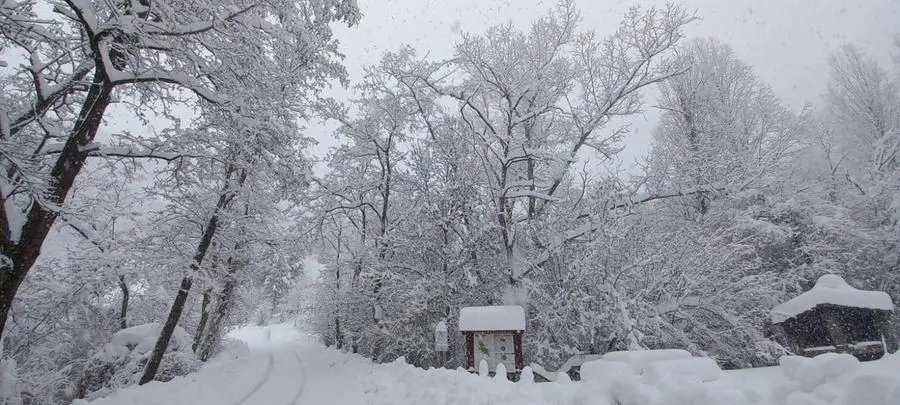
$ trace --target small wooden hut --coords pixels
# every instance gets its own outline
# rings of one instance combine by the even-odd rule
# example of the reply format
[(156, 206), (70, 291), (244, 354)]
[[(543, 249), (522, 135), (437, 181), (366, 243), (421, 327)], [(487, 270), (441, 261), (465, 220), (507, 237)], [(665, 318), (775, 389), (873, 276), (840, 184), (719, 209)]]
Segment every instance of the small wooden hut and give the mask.
[(498, 364), (504, 364), (508, 374), (516, 375), (524, 368), (524, 360), (522, 342), (522, 335), (525, 329), (525, 312), (521, 306), (482, 306), (478, 307), (465, 307), (460, 310), (459, 329), (465, 336), (468, 370), (475, 371), (482, 360), (486, 360), (490, 372), (494, 372)]
[(857, 289), (847, 284), (839, 275), (824, 275), (818, 279), (813, 288), (790, 300), (773, 308), (771, 312), (771, 319), (775, 333), (795, 354), (810, 357), (827, 352), (849, 353), (862, 360), (879, 359), (885, 352), (897, 351), (896, 342), (890, 331), (889, 322), (894, 306), (889, 294), (879, 291), (866, 291)]

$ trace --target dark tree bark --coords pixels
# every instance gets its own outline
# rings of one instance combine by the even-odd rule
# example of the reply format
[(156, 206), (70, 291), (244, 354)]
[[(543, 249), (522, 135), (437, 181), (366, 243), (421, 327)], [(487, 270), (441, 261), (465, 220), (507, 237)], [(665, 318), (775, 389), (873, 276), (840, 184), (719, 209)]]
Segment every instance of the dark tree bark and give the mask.
[(127, 322), (127, 315), (129, 303), (129, 289), (125, 279), (124, 275), (119, 275), (119, 287), (123, 294), (120, 311), (120, 328), (125, 329), (128, 327)]
[[(340, 314), (340, 308), (334, 318), (335, 326), (335, 344), (337, 349), (343, 349), (343, 338), (341, 329)], [(341, 276), (340, 265), (337, 265), (335, 274), (336, 278), (335, 289), (336, 293), (340, 291)], [(340, 253), (338, 253), (338, 264), (339, 262), (339, 257)]]
[[(232, 305), (237, 273), (243, 267), (240, 261), (236, 259), (234, 255), (241, 251), (242, 243), (237, 243), (232, 254), (225, 262), (225, 282), (221, 290), (215, 297), (214, 305), (211, 304), (208, 313), (208, 321), (198, 340), (198, 345), (195, 352), (201, 361), (207, 361), (215, 350), (220, 342), (223, 323), (230, 313)], [(244, 215), (248, 215), (248, 209), (246, 206)]]
[(334, 320), (335, 322), (335, 345), (338, 350), (339, 348), (339, 350), (343, 348), (343, 339), (341, 333), (341, 329), (340, 318), (336, 316)]
[(169, 315), (157, 341), (153, 351), (138, 385), (146, 384), (154, 379), (159, 367), (172, 335), (180, 319), (187, 298), (193, 282), (192, 276), (187, 276), (182, 279), (179, 291), (170, 310)]
[[(217, 347), (220, 340), (222, 327), (230, 312), (232, 306), (234, 291), (236, 285), (234, 277), (229, 276), (217, 297), (215, 307), (211, 312), (209, 323), (197, 352), (198, 358), (202, 361), (207, 361)], [(237, 270), (237, 266), (233, 264), (235, 273)]]
[[(342, 254), (341, 233), (339, 228), (335, 244), (332, 244), (336, 251), (335, 268), (335, 293), (340, 295), (341, 287), (341, 252)], [(340, 303), (338, 303), (334, 318), (335, 328), (335, 345), (337, 349), (343, 349), (343, 338), (341, 329), (340, 312), (341, 314)]]
[(194, 338), (192, 345), (192, 351), (196, 354), (208, 321), (212, 288), (207, 288), (203, 294), (200, 319)]

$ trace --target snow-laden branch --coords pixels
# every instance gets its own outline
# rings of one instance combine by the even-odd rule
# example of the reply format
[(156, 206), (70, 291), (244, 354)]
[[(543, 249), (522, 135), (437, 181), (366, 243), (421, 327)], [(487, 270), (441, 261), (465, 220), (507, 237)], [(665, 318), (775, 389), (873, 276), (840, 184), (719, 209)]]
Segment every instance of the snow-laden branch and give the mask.
[(200, 84), (193, 78), (182, 72), (165, 71), (160, 69), (153, 69), (138, 73), (125, 72), (117, 69), (110, 57), (110, 50), (108, 41), (102, 41), (99, 43), (100, 57), (103, 64), (103, 68), (111, 85), (115, 86), (120, 85), (147, 83), (163, 83), (174, 84), (185, 88), (191, 91), (201, 98), (212, 103), (219, 103), (227, 101), (211, 90)]
[(187, 36), (194, 35), (206, 32), (215, 28), (218, 23), (232, 21), (239, 16), (246, 13), (256, 7), (258, 4), (252, 4), (248, 6), (223, 17), (215, 17), (210, 21), (197, 22), (180, 26), (174, 28), (162, 26), (149, 21), (144, 24), (143, 32), (152, 35), (177, 37), (178, 36)]
[(540, 192), (528, 190), (513, 190), (505, 193), (500, 198), (509, 198), (530, 197), (551, 202), (555, 202), (559, 199)]
[(86, 62), (76, 68), (74, 72), (64, 81), (53, 86), (46, 86), (40, 72), (41, 68), (34, 68), (30, 69), (35, 78), (34, 83), (35, 89), (37, 96), (37, 100), (25, 110), (12, 114), (8, 129), (2, 132), (3, 136), (8, 135), (12, 136), (16, 134), (27, 125), (42, 116), (61, 100), (68, 95), (74, 92), (82, 82), (87, 75), (94, 67), (93, 63)]
[(63, 0), (68, 6), (68, 11), (59, 4), (54, 4), (54, 11), (81, 23), (89, 39), (93, 41), (94, 37), (99, 25), (95, 10), (89, 0)]
[[(580, 219), (587, 219), (588, 222), (564, 233), (554, 241), (549, 244), (537, 258), (534, 265), (528, 267), (527, 269), (517, 276), (521, 278), (525, 277), (535, 269), (544, 265), (551, 257), (551, 255), (566, 244), (579, 238), (590, 234), (601, 229), (606, 223), (600, 217), (611, 211), (625, 208), (629, 208), (654, 201), (680, 197), (697, 195), (703, 193), (726, 191), (726, 187), (707, 186), (691, 190), (668, 193), (650, 195), (639, 198), (630, 197), (625, 201), (617, 202), (605, 207), (605, 211), (594, 215), (584, 215), (577, 217)], [(745, 188), (748, 184), (745, 184), (738, 189)]]
[[(99, 143), (93, 143), (79, 148), (79, 151), (89, 157), (107, 157), (130, 158), (140, 159), (141, 158), (162, 160), (171, 162), (179, 159), (188, 158), (204, 158), (215, 159), (214, 157), (203, 155), (183, 153), (167, 152), (151, 149), (127, 146), (120, 146), (116, 147), (103, 145)], [(45, 155), (52, 155), (61, 153), (65, 147), (65, 143), (56, 143), (46, 145), (41, 149), (40, 154)]]
[(105, 252), (109, 249), (109, 245), (105, 238), (97, 234), (96, 229), (93, 227), (85, 224), (70, 216), (64, 215), (60, 215), (60, 218), (66, 226), (73, 230), (97, 248), (101, 252)]

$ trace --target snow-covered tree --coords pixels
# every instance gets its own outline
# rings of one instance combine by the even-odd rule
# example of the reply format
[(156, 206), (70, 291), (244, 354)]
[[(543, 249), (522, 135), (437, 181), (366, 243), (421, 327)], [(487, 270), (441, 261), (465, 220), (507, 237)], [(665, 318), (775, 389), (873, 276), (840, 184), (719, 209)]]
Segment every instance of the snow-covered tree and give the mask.
[[(322, 205), (330, 259), (325, 272), (330, 298), (321, 310), (323, 331), (339, 343), (349, 337), (352, 347), (379, 357), (402, 354), (417, 364), (432, 360), (429, 339), (434, 322), (453, 317), (460, 306), (523, 300), (531, 278), (543, 278), (543, 268), (564, 244), (597, 230), (589, 225), (591, 215), (561, 214), (579, 204), (578, 192), (589, 184), (572, 180), (573, 165), (590, 147), (608, 156), (615, 153), (626, 131), (601, 132), (614, 116), (635, 114), (640, 108), (639, 90), (681, 72), (684, 68), (667, 61), (683, 29), (694, 17), (677, 7), (630, 10), (617, 32), (606, 40), (578, 30), (578, 15), (571, 1), (564, 1), (524, 32), (507, 25), (490, 28), (484, 35), (464, 34), (453, 59), (435, 62), (420, 58), (409, 47), (386, 57), (373, 69), (360, 101), (348, 112), (359, 115), (359, 121), (346, 120), (341, 133), (349, 141), (331, 156), (332, 171), (323, 188), (331, 203)], [(373, 328), (360, 328), (361, 316), (371, 316)], [(384, 148), (398, 139), (405, 139), (395, 152)], [(386, 195), (388, 166), (391, 170), (390, 195)], [(371, 273), (376, 278), (360, 282), (359, 276)], [(366, 128), (348, 137), (347, 128)], [(383, 129), (376, 136), (370, 129)]]
[[(237, 0), (186, 3), (137, 1), (118, 2), (66, 0), (52, 3), (59, 20), (37, 19), (35, 2), (4, 1), (3, 13), (12, 16), (2, 24), (3, 43), (26, 61), (5, 78), (0, 123), (3, 157), (3, 209), (0, 223), (5, 270), (0, 278), (0, 329), (2, 333), (16, 292), (40, 254), (41, 246), (64, 207), (75, 181), (89, 157), (158, 157), (172, 161), (175, 155), (156, 153), (163, 139), (132, 140), (118, 139), (100, 144), (96, 138), (107, 108), (124, 91), (140, 95), (139, 109), (156, 102), (164, 107), (181, 97), (177, 89), (186, 89), (205, 102), (220, 104), (239, 111), (242, 91), (315, 66), (308, 74), (319, 79), (338, 66), (333, 57), (336, 45), (327, 26), (334, 21), (356, 22), (359, 12), (353, 0), (326, 2), (292, 1), (258, 2)], [(240, 72), (251, 57), (273, 60), (275, 55), (288, 58), (288, 66), (273, 77)], [(265, 48), (265, 53), (249, 55), (248, 42)], [(236, 83), (216, 83), (216, 76)]]
[(840, 273), (855, 286), (889, 292), (896, 299), (900, 298), (897, 288), (897, 270), (900, 259), (896, 251), (900, 243), (897, 225), (900, 221), (900, 169), (897, 165), (897, 149), (900, 135), (900, 80), (897, 65), (884, 67), (857, 48), (849, 45), (843, 47), (829, 59), (831, 70), (823, 105), (810, 114), (804, 139), (806, 159), (819, 164), (808, 165), (798, 181), (803, 193), (796, 199), (797, 209), (806, 218), (803, 248), (814, 274)]
[(682, 67), (666, 60), (682, 36), (682, 28), (695, 18), (678, 7), (630, 9), (616, 32), (610, 38), (600, 39), (591, 32), (577, 32), (578, 14), (572, 1), (563, 1), (547, 16), (534, 22), (527, 32), (518, 32), (510, 25), (494, 27), (481, 36), (465, 35), (457, 48), (455, 58), (445, 63), (445, 67), (462, 75), (456, 83), (435, 71), (409, 73), (436, 93), (453, 101), (466, 127), (465, 133), (480, 161), (477, 174), (488, 193), (483, 203), (492, 206), (497, 245), (505, 254), (506, 278), (511, 289), (517, 289), (534, 264), (524, 251), (542, 249), (530, 245), (530, 232), (520, 228), (542, 214), (548, 206), (562, 199), (574, 164), (587, 148), (606, 156), (616, 153), (625, 130), (602, 131), (613, 117), (635, 114), (640, 110), (640, 90), (682, 71)]
[(651, 160), (650, 187), (659, 190), (702, 190), (692, 196), (681, 199), (670, 199), (669, 203), (679, 203), (687, 217), (706, 214), (717, 194), (742, 192), (752, 187), (759, 188), (773, 182), (786, 168), (792, 147), (796, 149), (794, 116), (783, 107), (770, 88), (757, 78), (750, 65), (738, 59), (730, 47), (713, 39), (693, 40), (679, 55), (685, 65), (691, 66), (686, 72), (662, 83), (658, 108), (662, 111), (656, 131)]
[[(166, 305), (182, 308), (192, 280), (199, 277), (211, 295), (209, 322), (201, 329), (198, 356), (206, 359), (213, 350), (237, 295), (243, 291), (239, 279), (266, 278), (260, 274), (296, 271), (285, 264), (302, 253), (290, 236), (295, 218), (291, 202), (305, 185), (310, 162), (301, 154), (309, 142), (296, 122), (307, 117), (321, 90), (333, 79), (343, 80), (345, 75), (330, 27), (333, 23), (355, 24), (360, 14), (354, 0), (333, 1), (224, 1), (187, 3), (159, 1), (51, 1), (57, 19), (41, 19), (42, 5), (29, 1), (3, 1), (0, 46), (18, 61), (3, 69), (0, 117), (4, 213), (0, 222), (4, 270), (0, 282), (0, 332), (16, 340), (16, 355), (29, 357), (28, 372), (55, 371), (59, 381), (41, 381), (46, 389), (77, 379), (77, 365), (115, 331), (134, 322), (159, 321)], [(98, 135), (108, 108), (119, 100), (140, 118), (155, 112), (172, 119), (173, 125), (154, 134), (131, 134), (106, 121), (107, 134)], [(141, 201), (120, 207), (112, 202), (121, 189), (137, 190), (127, 182), (142, 168), (131, 163), (150, 158), (163, 164), (143, 166), (160, 180), (143, 196), (165, 208), (137, 219), (132, 211)], [(35, 262), (51, 229), (84, 240), (67, 262)], [(12, 301), (32, 267), (39, 273), (28, 276), (26, 297), (17, 298), (16, 305), (41, 302), (32, 308), (16, 306), (16, 333), (4, 329)], [(185, 127), (169, 114), (173, 106), (194, 106), (199, 118)], [(172, 310), (151, 365), (164, 350), (179, 318)], [(70, 356), (51, 361), (42, 353), (55, 343)], [(170, 295), (161, 287), (180, 282), (182, 287)], [(125, 220), (125, 231), (112, 233), (113, 224)], [(56, 401), (51, 390), (35, 401)], [(113, 169), (91, 162), (122, 163)], [(60, 321), (48, 323), (39, 319), (42, 314)], [(60, 309), (77, 315), (59, 316)], [(76, 331), (95, 330), (97, 336)]]

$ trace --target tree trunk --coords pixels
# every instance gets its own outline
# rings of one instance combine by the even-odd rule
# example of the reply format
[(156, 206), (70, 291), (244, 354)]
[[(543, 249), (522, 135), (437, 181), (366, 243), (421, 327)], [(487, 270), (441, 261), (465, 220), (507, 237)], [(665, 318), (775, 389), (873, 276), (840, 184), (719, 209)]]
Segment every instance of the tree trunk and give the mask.
[(209, 310), (212, 288), (207, 288), (203, 294), (200, 320), (195, 335), (192, 345), (192, 351), (196, 354), (209, 318)]
[(120, 275), (119, 278), (119, 283), (118, 283), (123, 295), (121, 304), (120, 313), (120, 329), (125, 329), (128, 327), (127, 322), (127, 314), (129, 302), (129, 289), (127, 284), (125, 281), (124, 275)]
[[(699, 155), (700, 147), (700, 142), (698, 130), (694, 122), (692, 114), (686, 111), (690, 111), (690, 106), (683, 106), (686, 112), (682, 113), (688, 127), (689, 127), (688, 138), (689, 147), (695, 159)], [(701, 190), (704, 183), (702, 179), (701, 167), (698, 166), (695, 180), (698, 187), (698, 191), (695, 198), (697, 202), (697, 210), (701, 217), (707, 214), (709, 207), (709, 197)]]
[(335, 345), (338, 350), (342, 349), (343, 345), (343, 339), (341, 335), (341, 333), (340, 318), (336, 316), (334, 319), (335, 323)]
[(179, 291), (172, 305), (166, 322), (162, 330), (143, 374), (139, 382), (139, 386), (145, 384), (153, 380), (157, 372), (170, 339), (179, 321), (192, 284), (192, 277), (187, 276), (182, 279)]
[[(338, 238), (337, 245), (337, 253), (335, 269), (335, 294), (340, 298), (341, 280), (341, 266), (340, 262), (341, 248), (340, 238)], [(341, 303), (339, 298), (338, 300), (337, 309), (334, 319), (335, 323), (335, 344), (337, 349), (342, 349), (343, 345), (343, 338), (341, 333), (340, 312)]]
[[(189, 275), (183, 278), (179, 292), (172, 306), (166, 323), (159, 337), (139, 383), (141, 385), (153, 380), (167, 348), (169, 341), (180, 318), (187, 296), (192, 284), (192, 274), (196, 274), (209, 250), (218, 227), (219, 217), (221, 213), (230, 203), (233, 199), (237, 190), (231, 188), (229, 181), (235, 170), (230, 166), (226, 171), (225, 184), (217, 202), (214, 210), (207, 223), (192, 262), (189, 267)], [(241, 171), (237, 183), (238, 189), (242, 186), (247, 176), (246, 171)]]
[(15, 264), (12, 269), (6, 268), (0, 269), (0, 316), (0, 334), (5, 328), (5, 324), (8, 318), (8, 315), (12, 305), (13, 300), (18, 289), (28, 269), (23, 269)]
[(234, 289), (236, 284), (233, 277), (230, 277), (225, 283), (222, 290), (218, 295), (215, 307), (211, 312), (210, 320), (197, 351), (198, 358), (202, 361), (207, 361), (211, 356), (220, 341), (222, 328), (224, 321), (228, 318), (232, 305)]
[[(18, 240), (14, 240), (11, 221), (6, 215), (4, 210), (0, 209), (0, 229), (3, 233), (0, 239), (0, 254), (6, 258), (0, 266), (0, 337), (4, 333), (11, 306), (20, 285), (39, 256), (42, 245), (58, 215), (56, 211), (33, 200), (21, 230)], [(95, 72), (92, 82), (75, 124), (50, 173), (50, 190), (45, 194), (50, 205), (62, 205), (66, 199), (69, 192), (87, 157), (81, 149), (93, 141), (111, 98), (113, 87), (103, 70), (98, 68)]]
[[(215, 304), (209, 312), (210, 314), (208, 323), (199, 340), (199, 345), (195, 351), (199, 359), (204, 362), (208, 360), (220, 342), (223, 323), (230, 313), (236, 283), (235, 276), (242, 266), (240, 261), (234, 259), (234, 253), (225, 261), (225, 283), (216, 298)], [(241, 243), (235, 245), (234, 252), (238, 252), (241, 250)]]

